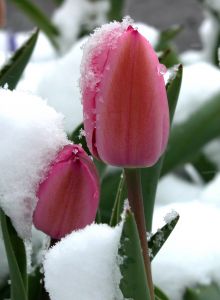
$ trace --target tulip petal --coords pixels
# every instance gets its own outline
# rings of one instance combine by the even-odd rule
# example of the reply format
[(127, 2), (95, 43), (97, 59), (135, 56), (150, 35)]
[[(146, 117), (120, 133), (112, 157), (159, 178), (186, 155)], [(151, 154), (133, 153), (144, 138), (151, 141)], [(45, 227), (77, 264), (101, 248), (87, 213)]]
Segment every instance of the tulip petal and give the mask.
[[(99, 193), (99, 187), (97, 173), (90, 158), (85, 153), (79, 146), (67, 145), (51, 168), (47, 178), (40, 186), (38, 192), (38, 196), (39, 200), (34, 213), (34, 225), (39, 229), (51, 236), (52, 238), (59, 239), (74, 230), (82, 228), (94, 221), (98, 205)], [(76, 154), (72, 152), (76, 150)]]
[[(93, 44), (86, 69), (88, 73), (93, 74), (96, 80), (95, 87), (88, 84), (86, 80), (82, 86), (84, 112), (89, 118), (84, 118), (84, 122), (87, 142), (91, 152), (97, 157), (111, 165), (127, 167), (145, 167), (154, 165), (164, 151), (167, 144), (169, 129), (169, 113), (168, 104), (164, 80), (163, 76), (164, 72), (153, 49), (147, 40), (135, 29), (131, 25), (124, 28), (120, 35), (113, 30), (110, 23), (109, 30), (104, 31), (102, 48), (97, 47)], [(113, 41), (111, 46), (109, 35)], [(96, 36), (90, 38), (96, 40)], [(115, 35), (115, 40), (111, 37)]]
[(157, 68), (159, 64), (158, 60), (150, 45), (142, 37), (136, 30), (126, 32), (123, 37), (123, 41), (114, 54), (117, 59), (111, 59), (111, 69), (103, 71), (103, 79), (100, 86), (100, 93), (96, 96), (105, 99), (104, 103), (97, 102), (96, 108), (98, 117), (96, 121), (96, 142), (99, 156), (105, 161), (113, 165), (136, 166), (148, 166), (152, 165), (156, 162), (163, 151), (167, 141), (169, 129), (169, 120), (164, 81)]

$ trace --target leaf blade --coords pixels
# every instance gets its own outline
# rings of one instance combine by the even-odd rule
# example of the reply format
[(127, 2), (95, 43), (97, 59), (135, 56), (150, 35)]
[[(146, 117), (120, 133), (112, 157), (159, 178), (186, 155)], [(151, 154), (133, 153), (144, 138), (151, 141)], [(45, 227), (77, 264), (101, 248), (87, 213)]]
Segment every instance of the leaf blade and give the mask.
[(11, 283), (11, 296), (12, 300), (22, 299), (24, 300), (28, 300), (27, 295), (28, 286), (27, 282), (27, 273), (26, 256), (24, 244), (22, 240), (18, 236), (16, 232), (11, 223), (10, 219), (5, 215), (0, 208), (0, 216), (2, 232), (6, 251), (9, 266)]
[(179, 215), (178, 215), (169, 222), (164, 225), (161, 229), (157, 230), (157, 232), (151, 236), (148, 242), (148, 246), (151, 251), (151, 255), (150, 257), (151, 261), (152, 261), (154, 257), (155, 257), (162, 247), (174, 229), (179, 219)]
[(150, 296), (149, 291), (147, 284), (147, 280), (145, 272), (144, 264), (140, 242), (138, 234), (137, 228), (133, 214), (129, 209), (125, 213), (125, 218), (122, 230), (122, 233), (120, 242), (120, 246), (118, 251), (119, 255), (123, 260), (120, 266), (122, 277), (120, 284), (120, 288), (125, 298), (130, 298), (134, 300), (139, 300), (141, 299), (150, 300)]
[[(152, 222), (154, 205), (157, 186), (160, 176), (163, 164), (165, 153), (155, 165), (149, 168), (142, 168), (141, 171), (142, 190), (144, 203), (144, 210), (147, 229), (150, 233), (152, 226)], [(183, 69), (181, 64), (179, 65), (175, 75), (172, 79), (167, 86), (167, 92), (169, 107), (170, 119), (171, 124), (173, 119), (173, 118), (176, 107), (181, 86)]]
[(164, 161), (162, 172), (162, 176), (173, 170), (179, 166), (194, 159), (204, 145), (220, 135), (220, 123), (219, 119), (220, 111), (220, 94), (218, 94), (211, 100), (205, 104), (193, 114), (183, 123), (175, 126), (172, 130), (169, 141), (168, 148)]
[(5, 65), (1, 68), (0, 73), (0, 86), (5, 86), (3, 85), (8, 84), (8, 88), (11, 90), (15, 88), (27, 64), (30, 58), (36, 44), (39, 32), (37, 29), (29, 38), (13, 55)]
[(55, 48), (58, 48), (58, 45), (56, 41), (56, 38), (59, 34), (58, 28), (54, 25), (46, 15), (32, 2), (28, 0), (11, 0), (11, 1), (32, 20), (36, 26), (40, 28), (47, 36)]

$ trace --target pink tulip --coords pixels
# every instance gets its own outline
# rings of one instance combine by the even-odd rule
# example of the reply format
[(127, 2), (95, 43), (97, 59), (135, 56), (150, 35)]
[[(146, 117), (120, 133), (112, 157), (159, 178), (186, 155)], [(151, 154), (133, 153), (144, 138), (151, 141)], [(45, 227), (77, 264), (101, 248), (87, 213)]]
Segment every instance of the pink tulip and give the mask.
[(147, 167), (155, 164), (166, 148), (169, 131), (169, 112), (166, 92), (162, 69), (155, 52), (147, 40), (135, 29), (124, 20), (121, 24), (116, 22), (105, 25), (95, 32), (90, 38), (84, 48), (83, 61), (81, 67), (81, 88), (83, 101), (84, 119), (84, 125), (88, 147), (93, 155), (98, 158), (111, 165), (127, 167)]
[(70, 144), (63, 148), (50, 168), (47, 177), (40, 185), (37, 194), (39, 199), (33, 216), (33, 222), (36, 228), (44, 232), (55, 239), (59, 239), (74, 230), (80, 229), (93, 222), (95, 218), (98, 205), (99, 195), (99, 182), (97, 173), (94, 164), (90, 158), (80, 146)]

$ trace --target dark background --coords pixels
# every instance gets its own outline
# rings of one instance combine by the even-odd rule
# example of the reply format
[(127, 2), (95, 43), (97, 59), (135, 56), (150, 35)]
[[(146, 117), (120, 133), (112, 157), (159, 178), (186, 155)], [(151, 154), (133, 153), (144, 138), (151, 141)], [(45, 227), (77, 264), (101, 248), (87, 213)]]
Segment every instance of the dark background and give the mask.
[[(200, 42), (198, 34), (198, 28), (203, 18), (203, 13), (198, 0), (126, 0), (125, 14), (130, 16), (137, 21), (143, 21), (160, 29), (164, 29), (175, 24), (181, 24), (184, 26), (184, 30), (180, 34), (176, 41), (180, 50), (191, 49), (196, 49), (200, 48)], [(6, 0), (7, 4), (7, 27), (16, 31), (30, 29), (33, 27), (32, 23), (21, 13), (18, 10), (10, 0)], [(31, 0), (34, 2), (44, 10), (44, 12), (50, 15), (55, 7), (53, 0)]]

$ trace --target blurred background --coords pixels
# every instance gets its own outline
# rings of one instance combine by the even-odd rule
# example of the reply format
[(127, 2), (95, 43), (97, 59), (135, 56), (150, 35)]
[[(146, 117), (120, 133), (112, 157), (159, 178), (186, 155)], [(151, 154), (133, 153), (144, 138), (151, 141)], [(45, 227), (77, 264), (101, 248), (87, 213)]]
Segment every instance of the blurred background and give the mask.
[[(184, 29), (179, 35), (176, 40), (177, 45), (181, 51), (188, 49), (200, 49), (201, 45), (198, 33), (198, 27), (203, 17), (201, 6), (197, 0), (183, 0), (185, 1), (177, 0), (127, 0), (126, 2), (124, 14), (129, 15), (137, 21), (142, 21), (159, 29), (165, 29), (175, 24), (179, 24), (183, 25)], [(8, 19), (7, 27), (16, 31), (30, 29), (34, 26), (24, 14), (23, 15), (11, 1), (7, 1), (7, 21)], [(36, 3), (47, 15), (51, 15), (56, 6), (52, 0), (33, 0), (32, 2)]]

